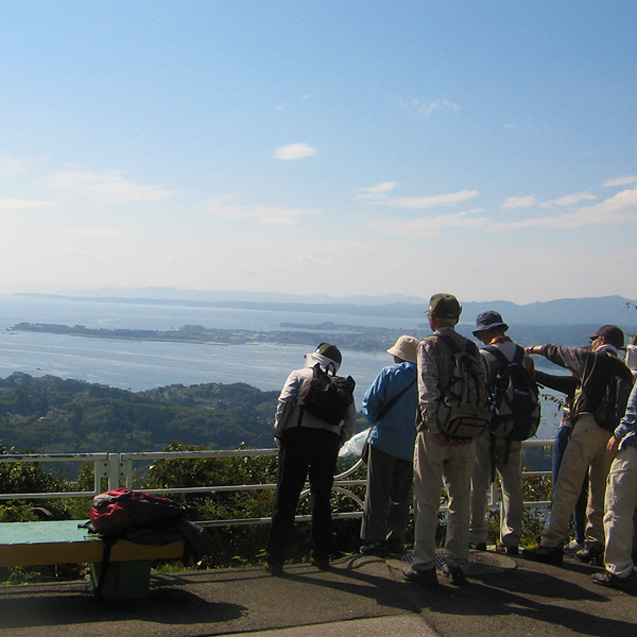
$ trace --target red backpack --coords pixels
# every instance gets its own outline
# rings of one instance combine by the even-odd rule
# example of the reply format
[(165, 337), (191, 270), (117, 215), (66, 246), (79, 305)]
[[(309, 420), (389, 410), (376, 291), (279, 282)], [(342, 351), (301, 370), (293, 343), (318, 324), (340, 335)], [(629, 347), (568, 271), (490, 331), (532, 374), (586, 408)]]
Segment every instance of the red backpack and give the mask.
[(164, 529), (173, 527), (181, 522), (186, 517), (186, 507), (181, 504), (165, 498), (126, 488), (121, 488), (103, 493), (94, 497), (92, 507), (89, 514), (92, 531), (103, 536), (115, 535), (122, 537), (133, 532), (145, 529)]

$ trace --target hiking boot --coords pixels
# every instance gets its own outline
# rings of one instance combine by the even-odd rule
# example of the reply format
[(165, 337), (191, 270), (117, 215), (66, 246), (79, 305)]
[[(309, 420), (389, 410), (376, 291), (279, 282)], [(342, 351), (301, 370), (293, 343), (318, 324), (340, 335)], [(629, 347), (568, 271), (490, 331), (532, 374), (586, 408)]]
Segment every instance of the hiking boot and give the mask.
[(458, 566), (452, 566), (448, 564), (444, 564), (442, 571), (444, 575), (448, 578), (450, 583), (455, 586), (463, 586), (468, 584), (466, 577), (462, 568)]
[(501, 542), (498, 542), (495, 546), (495, 552), (501, 554), (514, 555), (518, 555), (519, 551), (518, 546), (508, 546)]
[(563, 552), (561, 547), (551, 547), (539, 546), (532, 549), (523, 549), (521, 554), (523, 558), (535, 561), (549, 564), (560, 565), (563, 563)]
[(597, 542), (588, 544), (582, 549), (576, 552), (575, 555), (576, 559), (582, 562), (599, 566), (603, 565), (604, 549), (603, 544)]
[(372, 542), (361, 546), (359, 550), (362, 555), (371, 556), (385, 557), (390, 554), (391, 551), (390, 548), (386, 542)]
[(283, 574), (283, 569), (282, 565), (277, 564), (269, 562), (265, 562), (264, 567), (267, 572), (274, 576), (279, 576)]
[(312, 557), (310, 559), (310, 564), (322, 571), (326, 571), (330, 569), (330, 564), (329, 559), (324, 560)]
[(580, 542), (576, 539), (572, 539), (564, 548), (564, 552), (569, 554), (573, 554), (585, 547), (585, 542)]
[(591, 577), (594, 583), (604, 586), (614, 588), (620, 587), (634, 579), (634, 570), (628, 576), (620, 577), (606, 570), (606, 571), (598, 573), (594, 573)]
[(402, 569), (402, 574), (405, 580), (407, 581), (425, 586), (436, 586), (438, 583), (435, 567), (423, 571), (419, 571), (410, 566)]
[(486, 551), (487, 547), (486, 542), (474, 543), (469, 542), (469, 548), (473, 550), (484, 551)]

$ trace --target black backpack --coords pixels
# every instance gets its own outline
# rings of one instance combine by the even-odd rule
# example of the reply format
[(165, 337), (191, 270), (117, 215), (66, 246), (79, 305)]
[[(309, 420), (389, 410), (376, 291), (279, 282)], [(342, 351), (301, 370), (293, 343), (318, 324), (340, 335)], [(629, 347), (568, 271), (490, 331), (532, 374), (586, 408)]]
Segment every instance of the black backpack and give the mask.
[(321, 419), (333, 425), (339, 425), (344, 418), (350, 405), (353, 401), (353, 394), (356, 383), (350, 375), (346, 378), (328, 374), (318, 363), (313, 367), (313, 377), (304, 381), (301, 387), (297, 398), (297, 402), (301, 409), (301, 417), (304, 410)]
[(437, 415), (439, 427), (444, 434), (452, 438), (460, 438), (469, 439), (479, 437), (487, 428), (491, 419), (488, 394), (483, 376), (479, 352), (475, 344), (467, 340), (459, 347), (451, 337), (441, 333), (427, 338), (439, 338), (451, 352), (451, 356), (453, 360), (453, 368), (451, 376), (446, 386), (441, 389)]
[(523, 366), (524, 351), (522, 347), (516, 346), (513, 359), (509, 360), (500, 349), (494, 346), (486, 346), (483, 350), (490, 353), (497, 359), (499, 364), (492, 396), (492, 411), (491, 432), (495, 438), (513, 441), (523, 441), (534, 436), (540, 423), (540, 408), (538, 387), (528, 370)]
[(613, 432), (618, 425), (625, 411), (627, 399), (631, 385), (621, 378), (610, 371), (608, 366), (603, 367), (606, 357), (611, 358), (608, 353), (594, 353), (586, 361), (582, 382), (587, 388), (587, 395), (590, 401), (588, 410), (593, 413), (596, 423), (606, 431)]

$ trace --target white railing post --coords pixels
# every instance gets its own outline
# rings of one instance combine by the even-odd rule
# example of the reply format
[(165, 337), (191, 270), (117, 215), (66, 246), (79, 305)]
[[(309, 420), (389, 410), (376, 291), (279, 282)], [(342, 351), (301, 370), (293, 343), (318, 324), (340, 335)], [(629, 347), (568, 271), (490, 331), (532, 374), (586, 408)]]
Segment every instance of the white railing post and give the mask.
[(131, 459), (126, 459), (122, 457), (122, 454), (118, 454), (118, 459), (120, 475), (123, 479), (124, 486), (130, 489), (134, 488), (133, 487), (133, 463)]
[(108, 476), (108, 490), (113, 490), (119, 488), (120, 466), (120, 455), (117, 453), (109, 453), (107, 458), (108, 470), (107, 468)]
[(108, 479), (108, 454), (105, 459), (94, 462), (94, 492), (97, 494), (101, 493), (103, 489), (102, 484), (104, 479)]

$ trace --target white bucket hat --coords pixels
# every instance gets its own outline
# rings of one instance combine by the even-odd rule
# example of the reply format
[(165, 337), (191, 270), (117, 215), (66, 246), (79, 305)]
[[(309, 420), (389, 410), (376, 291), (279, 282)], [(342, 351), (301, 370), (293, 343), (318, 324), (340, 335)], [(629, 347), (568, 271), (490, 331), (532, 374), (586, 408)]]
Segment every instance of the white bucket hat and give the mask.
[(416, 363), (416, 352), (419, 341), (414, 337), (406, 335), (402, 335), (397, 340), (394, 346), (388, 349), (387, 352), (407, 362)]

